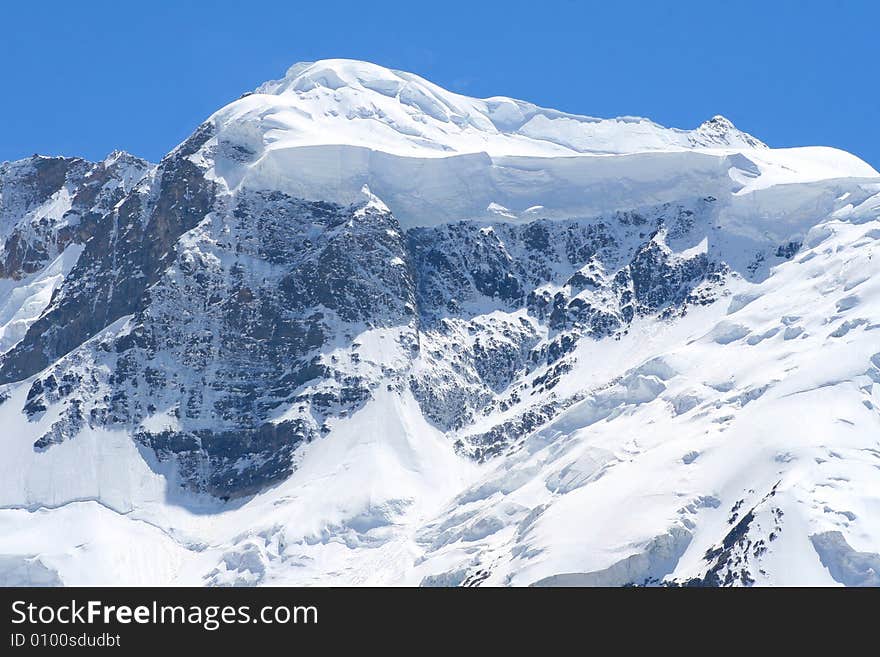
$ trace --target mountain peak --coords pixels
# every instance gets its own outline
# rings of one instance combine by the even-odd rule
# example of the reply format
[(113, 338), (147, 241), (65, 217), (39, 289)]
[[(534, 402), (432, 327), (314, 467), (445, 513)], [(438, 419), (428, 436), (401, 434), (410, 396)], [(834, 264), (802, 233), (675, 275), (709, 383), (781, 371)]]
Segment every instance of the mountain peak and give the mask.
[(751, 135), (738, 129), (729, 119), (722, 115), (718, 114), (700, 125), (693, 133), (692, 142), (695, 146), (714, 147), (768, 148), (765, 144)]
[(399, 72), (370, 62), (347, 59), (325, 59), (312, 62), (300, 62), (291, 66), (282, 79), (268, 82), (258, 88), (256, 93), (282, 93), (286, 91), (305, 92), (318, 87), (335, 90), (345, 87), (365, 88), (379, 91), (383, 88), (382, 81), (386, 83), (388, 90), (401, 86), (405, 81), (405, 77), (412, 78), (416, 76)]
[(716, 114), (702, 125), (711, 124), (722, 126), (729, 129), (734, 129), (735, 127), (733, 123), (728, 119), (724, 116), (720, 114)]
[(124, 150), (115, 149), (106, 156), (102, 162), (107, 167), (115, 165), (135, 165), (145, 168), (151, 166), (149, 162)]
[(222, 108), (155, 166), (119, 152), (99, 163), (45, 157), (0, 168), (0, 585), (476, 585), (629, 586), (880, 584), (880, 531), (876, 464), (880, 363), (875, 328), (880, 312), (880, 179), (854, 156), (823, 148), (768, 149), (719, 115), (692, 131), (665, 128), (642, 118), (594, 119), (503, 97), (480, 99), (458, 95), (411, 74), (351, 60), (296, 64), (286, 76)]
[[(719, 115), (692, 130), (669, 128), (640, 117), (598, 118), (559, 111), (508, 97), (475, 98), (451, 92), (415, 74), (355, 60), (329, 59), (294, 64), (281, 79), (270, 81), (219, 110), (186, 144), (185, 151), (199, 151), (194, 159), (213, 167), (212, 173), (229, 188), (281, 189), (292, 196), (350, 204), (363, 202), (362, 185), (367, 182), (403, 225), (427, 225), (465, 217), (495, 217), (498, 206), (517, 218), (534, 206), (542, 206), (544, 216), (583, 216), (633, 201), (630, 180), (652, 185), (666, 197), (696, 192), (692, 181), (702, 179), (707, 166), (720, 176), (718, 186), (752, 190), (779, 184), (851, 176), (877, 177), (875, 171), (852, 155), (829, 149), (772, 150)], [(535, 187), (532, 171), (544, 171), (545, 184)], [(731, 168), (749, 171), (747, 176), (727, 174)], [(739, 165), (727, 159), (740, 153)]]
[(652, 151), (676, 151), (706, 148), (763, 148), (763, 143), (736, 129), (726, 118), (715, 117), (695, 130), (667, 128), (640, 117), (597, 118), (558, 111), (504, 96), (474, 98), (451, 92), (417, 75), (368, 62), (348, 59), (326, 59), (293, 64), (281, 79), (266, 82), (219, 113), (221, 122), (255, 116), (268, 127), (271, 142), (279, 147), (330, 145), (358, 146), (385, 153), (415, 157), (445, 157), (451, 155), (485, 153), (491, 157), (508, 156), (549, 157), (589, 154), (622, 154)]

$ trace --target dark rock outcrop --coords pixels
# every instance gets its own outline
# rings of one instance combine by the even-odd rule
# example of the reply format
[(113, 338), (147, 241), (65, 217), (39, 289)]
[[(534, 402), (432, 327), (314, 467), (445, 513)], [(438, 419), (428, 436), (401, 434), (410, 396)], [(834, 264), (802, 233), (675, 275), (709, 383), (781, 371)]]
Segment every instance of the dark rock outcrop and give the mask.
[[(73, 437), (85, 426), (122, 426), (163, 461), (174, 462), (185, 487), (224, 498), (252, 494), (287, 477), (295, 466), (297, 447), (328, 431), (334, 421), (361, 408), (379, 386), (411, 389), (427, 418), (445, 430), (462, 430), (479, 415), (520, 405), (538, 391), (552, 395), (493, 429), (459, 439), (458, 450), (481, 461), (501, 454), (573, 401), (551, 394), (562, 374), (569, 370), (580, 340), (616, 337), (638, 316), (675, 316), (692, 304), (711, 302), (726, 270), (704, 251), (678, 255), (668, 244), (697, 244), (712, 207), (698, 199), (691, 208), (668, 205), (588, 219), (488, 224), (471, 221), (404, 231), (387, 209), (374, 202), (348, 207), (293, 198), (278, 191), (220, 189), (197, 154), (213, 137), (213, 126), (205, 124), (135, 185), (130, 177), (138, 162), (116, 160), (91, 167), (79, 160), (40, 163), (45, 170), (25, 186), (31, 206), (76, 179), (67, 219), (25, 243), (20, 224), (9, 235), (5, 266), (22, 276), (73, 241), (84, 246), (81, 255), (44, 312), (0, 362), (0, 382), (9, 383), (40, 375), (32, 382), (22, 411), (35, 423), (54, 405), (62, 411), (33, 447), (40, 451)], [(124, 163), (129, 191), (120, 182)]]

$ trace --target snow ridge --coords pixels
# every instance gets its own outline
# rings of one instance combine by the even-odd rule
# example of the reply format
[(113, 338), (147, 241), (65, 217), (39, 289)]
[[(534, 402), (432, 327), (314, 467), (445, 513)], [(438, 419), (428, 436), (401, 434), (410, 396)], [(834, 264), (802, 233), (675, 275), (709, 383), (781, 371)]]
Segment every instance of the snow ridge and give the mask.
[[(591, 153), (624, 153), (654, 150), (725, 147), (763, 148), (763, 143), (735, 128), (726, 118), (716, 117), (693, 131), (665, 128), (639, 116), (601, 119), (542, 108), (530, 103), (501, 96), (477, 99), (450, 92), (412, 73), (389, 69), (365, 62), (341, 59), (299, 63), (290, 68), (284, 78), (263, 84), (254, 91), (258, 98), (249, 98), (242, 104), (251, 105), (266, 102), (261, 95), (273, 95), (286, 109), (275, 118), (290, 122), (285, 128), (290, 133), (296, 132), (298, 118), (309, 121), (309, 129), (300, 134), (288, 134), (287, 139), (338, 139), (326, 143), (347, 143), (400, 154), (436, 156), (455, 153), (485, 152), (492, 156), (514, 155), (555, 156)], [(347, 123), (359, 124), (351, 131), (335, 129)], [(376, 140), (371, 143), (344, 139), (349, 136)], [(321, 135), (322, 126), (327, 126), (328, 134)], [(373, 123), (375, 128), (365, 128), (364, 123)]]

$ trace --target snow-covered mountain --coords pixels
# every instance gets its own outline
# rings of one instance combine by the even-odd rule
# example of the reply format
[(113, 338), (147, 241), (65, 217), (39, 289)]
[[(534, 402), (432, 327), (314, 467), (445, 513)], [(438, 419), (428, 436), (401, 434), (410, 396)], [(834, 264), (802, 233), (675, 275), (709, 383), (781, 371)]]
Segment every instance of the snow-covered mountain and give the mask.
[(156, 166), (117, 151), (101, 163), (41, 156), (0, 166), (0, 583), (94, 584), (731, 585), (772, 584), (880, 584), (880, 296), (880, 174), (851, 154), (824, 147), (773, 149), (718, 115), (693, 130), (668, 129), (641, 118), (597, 119), (558, 112), (508, 98), (476, 99), (454, 94), (412, 74), (345, 59), (301, 64), (216, 112)]

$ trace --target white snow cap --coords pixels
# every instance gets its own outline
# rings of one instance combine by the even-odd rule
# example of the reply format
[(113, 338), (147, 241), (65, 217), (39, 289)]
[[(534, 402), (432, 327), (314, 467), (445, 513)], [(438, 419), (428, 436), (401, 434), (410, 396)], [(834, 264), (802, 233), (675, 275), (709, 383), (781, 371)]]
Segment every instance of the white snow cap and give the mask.
[(738, 146), (746, 148), (767, 148), (766, 144), (746, 133), (737, 129), (731, 121), (722, 115), (715, 115), (714, 117), (700, 125), (694, 132), (691, 142), (696, 145), (709, 146)]
[[(642, 117), (597, 118), (566, 113), (503, 96), (477, 99), (450, 92), (414, 74), (356, 60), (331, 59), (293, 64), (282, 79), (265, 83), (239, 101), (250, 107), (257, 101), (252, 96), (279, 96), (274, 103), (288, 110), (275, 118), (286, 139), (295, 136), (299, 144), (338, 143), (370, 147), (384, 152), (422, 156), (485, 152), (491, 156), (519, 155), (536, 156), (569, 155), (589, 153), (626, 153), (659, 150), (690, 150), (696, 148), (736, 147), (763, 148), (765, 144), (734, 127), (728, 120), (717, 116), (693, 131), (662, 127)], [(306, 134), (304, 121), (313, 129)]]
[(877, 178), (877, 172), (854, 155), (830, 148), (772, 149), (718, 115), (693, 130), (670, 129), (638, 116), (603, 119), (566, 113), (506, 97), (474, 98), (451, 92), (419, 76), (361, 61), (333, 59), (295, 64), (282, 79), (268, 82), (215, 113), (210, 119), (217, 132), (194, 157), (211, 168), (211, 175), (229, 188), (275, 189), (296, 197), (348, 204), (363, 202), (362, 187), (368, 181), (372, 193), (380, 197), (403, 226), (430, 225), (467, 218), (522, 219), (532, 215), (537, 206), (545, 218), (588, 216), (636, 206), (649, 196), (655, 204), (700, 195), (745, 194), (772, 186), (848, 177)]

